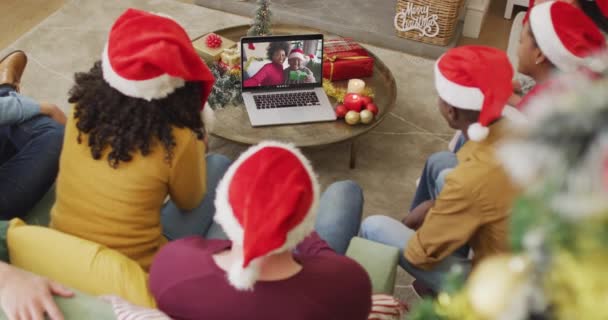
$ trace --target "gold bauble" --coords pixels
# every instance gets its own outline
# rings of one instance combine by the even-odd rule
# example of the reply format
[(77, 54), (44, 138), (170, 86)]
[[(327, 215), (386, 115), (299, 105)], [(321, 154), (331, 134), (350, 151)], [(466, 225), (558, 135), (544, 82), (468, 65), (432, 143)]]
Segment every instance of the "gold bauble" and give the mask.
[(467, 288), (469, 300), (473, 309), (478, 314), (482, 317), (488, 319), (495, 319), (501, 316), (507, 309), (513, 296), (524, 286), (529, 274), (529, 263), (524, 257), (505, 255), (499, 255), (485, 260), (475, 268), (468, 281)]
[(347, 124), (351, 125), (355, 125), (359, 123), (361, 118), (359, 112), (354, 111), (350, 110), (352, 111), (347, 112), (345, 116), (345, 120)]
[(362, 110), (360, 113), (361, 123), (366, 124), (368, 124), (372, 122), (374, 118), (374, 114), (371, 111), (367, 110)]

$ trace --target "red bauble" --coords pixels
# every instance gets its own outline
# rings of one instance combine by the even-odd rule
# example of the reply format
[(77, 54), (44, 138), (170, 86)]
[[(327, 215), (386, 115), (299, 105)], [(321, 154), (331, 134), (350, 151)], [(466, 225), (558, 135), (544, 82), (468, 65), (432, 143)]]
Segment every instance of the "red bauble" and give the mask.
[(348, 111), (349, 111), (345, 106), (341, 104), (341, 105), (336, 106), (335, 111), (337, 118), (341, 119), (342, 117), (343, 119)]
[(255, 50), (255, 46), (254, 43), (249, 43), (248, 45), (248, 49), (253, 50)]
[(374, 116), (378, 114), (379, 110), (377, 106), (373, 103), (369, 103), (365, 105), (365, 109), (368, 110), (374, 114)]
[(363, 104), (364, 106), (373, 102), (373, 99), (371, 97), (367, 96), (362, 96), (361, 98), (363, 102)]
[(207, 47), (212, 48), (218, 48), (221, 46), (222, 42), (222, 41), (221, 37), (216, 34), (212, 33), (206, 39), (206, 43)]
[(352, 93), (348, 93), (344, 98), (344, 106), (349, 110), (360, 112), (363, 107), (363, 103), (362, 96), (358, 94)]

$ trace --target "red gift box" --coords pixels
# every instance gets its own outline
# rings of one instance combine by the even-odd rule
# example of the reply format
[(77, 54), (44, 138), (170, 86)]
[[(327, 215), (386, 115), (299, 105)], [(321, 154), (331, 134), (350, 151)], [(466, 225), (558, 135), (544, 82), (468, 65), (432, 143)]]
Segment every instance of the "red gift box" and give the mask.
[(324, 45), (323, 72), (323, 77), (333, 81), (369, 77), (373, 75), (374, 60), (364, 48), (349, 38), (341, 38), (326, 41)]
[(332, 81), (369, 77), (373, 75), (374, 59), (367, 54), (366, 51), (364, 55), (356, 52), (341, 52), (333, 54), (324, 54), (323, 65), (323, 77)]
[(367, 50), (354, 41), (350, 38), (339, 38), (325, 41), (323, 50), (325, 54), (332, 55), (337, 53), (346, 52), (352, 52), (357, 53), (361, 55), (368, 55)]

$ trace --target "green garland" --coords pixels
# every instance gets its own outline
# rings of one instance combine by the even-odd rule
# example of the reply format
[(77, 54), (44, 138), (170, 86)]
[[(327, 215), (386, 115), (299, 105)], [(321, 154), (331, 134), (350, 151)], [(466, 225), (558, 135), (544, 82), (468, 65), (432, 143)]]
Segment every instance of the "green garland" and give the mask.
[(229, 72), (220, 67), (218, 63), (216, 62), (208, 66), (216, 79), (216, 81), (208, 98), (208, 102), (213, 110), (223, 108), (229, 105), (239, 105), (243, 103), (243, 100), (241, 90), (241, 80), (240, 73)]

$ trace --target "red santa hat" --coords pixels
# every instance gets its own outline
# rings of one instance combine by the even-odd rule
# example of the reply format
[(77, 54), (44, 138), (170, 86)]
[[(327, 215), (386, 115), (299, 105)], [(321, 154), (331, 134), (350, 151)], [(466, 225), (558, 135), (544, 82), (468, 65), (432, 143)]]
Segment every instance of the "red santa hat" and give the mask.
[(536, 5), (530, 11), (529, 21), (532, 32), (541, 51), (560, 71), (571, 72), (587, 64), (586, 58), (599, 51), (606, 48), (606, 41), (602, 33), (592, 20), (577, 8), (567, 3), (559, 1), (552, 1)]
[(319, 198), (319, 187), (316, 176), (308, 160), (294, 146), (277, 142), (262, 142), (243, 153), (227, 171), (217, 188), (215, 204), (216, 208), (215, 221), (219, 223), (233, 243), (243, 248), (243, 256), (228, 270), (228, 280), (236, 288), (240, 290), (252, 289), (258, 277), (261, 258), (293, 249), (300, 242), (313, 231)]
[(471, 125), (467, 131), (469, 138), (474, 141), (480, 141), (486, 138), (489, 133), (488, 125), (500, 117), (505, 106), (513, 91), (512, 85), (513, 69), (506, 54), (502, 51), (494, 48), (481, 46), (465, 46), (452, 49), (439, 58), (435, 66), (435, 83), (439, 96), (450, 105), (459, 109), (480, 111), (478, 122)]
[(201, 109), (203, 109), (215, 80), (212, 74), (208, 68), (197, 54), (185, 30), (175, 21), (171, 18), (134, 9), (127, 9), (115, 22), (112, 27), (102, 55), (102, 63), (103, 77), (108, 84), (126, 96), (148, 100), (165, 98), (179, 88), (184, 86), (186, 81), (201, 82)]
[(302, 49), (298, 48), (293, 48), (289, 54), (288, 59), (292, 59), (294, 58), (299, 59), (303, 62), (305, 63), (309, 62), (312, 57), (312, 55), (305, 55), (304, 51)]
[(600, 11), (604, 17), (608, 18), (608, 0), (597, 0), (595, 1)]

